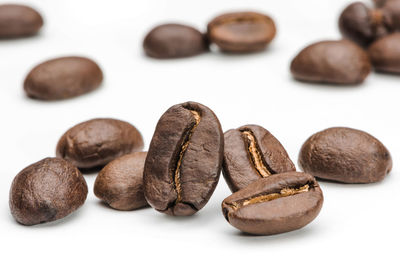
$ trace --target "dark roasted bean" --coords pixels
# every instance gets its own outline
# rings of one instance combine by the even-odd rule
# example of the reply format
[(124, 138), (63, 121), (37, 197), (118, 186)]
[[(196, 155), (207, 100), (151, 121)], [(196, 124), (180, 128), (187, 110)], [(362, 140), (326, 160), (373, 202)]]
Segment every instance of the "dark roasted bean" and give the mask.
[(111, 207), (118, 210), (132, 210), (144, 207), (148, 205), (145, 199), (143, 189), (143, 172), (145, 160), (147, 152), (134, 152), (136, 153), (128, 154), (116, 159), (105, 166), (97, 176), (94, 187), (94, 192), (96, 196), (104, 201)]
[(233, 226), (246, 233), (258, 235), (266, 235), (277, 234), (294, 230), (301, 228), (308, 224), (318, 215), (323, 203), (323, 194), (318, 184), (312, 176), (308, 174), (295, 172), (271, 175), (268, 179), (260, 179), (233, 194), (224, 200), (222, 204), (222, 211), (227, 221)]
[(232, 192), (242, 189), (252, 182), (261, 178), (266, 178), (273, 174), (287, 172), (295, 171), (295, 167), (281, 143), (268, 131), (261, 126), (253, 125), (248, 125), (227, 131), (224, 135), (225, 143), (224, 153), (223, 170), (224, 177)]
[(139, 131), (132, 125), (123, 121), (112, 119), (94, 119), (80, 123), (68, 130), (60, 139), (57, 145), (56, 152), (57, 157), (65, 159), (71, 162), (80, 169), (87, 169), (104, 166), (111, 161), (123, 155), (142, 150), (143, 146), (143, 140)]
[(156, 27), (148, 33), (144, 40), (143, 46), (147, 55), (151, 57), (163, 59), (188, 57), (193, 56), (205, 52), (209, 48), (204, 34), (193, 28), (188, 26), (177, 24), (165, 24)]
[(0, 38), (15, 38), (29, 36), (37, 34), (43, 25), (43, 20), (40, 14), (35, 10), (30, 7), (22, 5), (8, 4), (0, 5)]
[(40, 64), (33, 69), (31, 71), (26, 78), (24, 84), (24, 90), (29, 97), (44, 100), (59, 100), (78, 96), (94, 90), (99, 87), (103, 79), (103, 75), (101, 70), (95, 62), (87, 58), (77, 57), (63, 57), (50, 60)]
[(9, 202), (12, 215), (20, 223), (26, 225), (33, 225), (58, 220), (68, 215), (83, 205), (87, 197), (88, 189), (85, 181), (78, 169), (68, 162), (62, 159), (54, 158), (47, 158), (29, 166), (20, 172), (15, 178), (11, 186)]
[(157, 210), (172, 215), (192, 215), (205, 206), (212, 194), (218, 182), (222, 164), (224, 143), (222, 130), (219, 121), (213, 112), (205, 106), (194, 102), (188, 102), (173, 106), (164, 113), (158, 123), (152, 139), (146, 160), (144, 172), (144, 184), (145, 196), (150, 205)]
[(392, 168), (392, 161), (390, 153), (382, 143), (372, 136), (365, 132), (349, 128), (338, 127), (334, 128), (330, 128), (312, 135), (302, 146), (299, 157), (299, 164), (303, 171), (309, 173), (318, 178), (345, 183), (371, 183), (381, 181), (389, 173)]
[(276, 29), (274, 21), (269, 16), (253, 12), (237, 12), (235, 13), (230, 13), (224, 14), (213, 19), (208, 25), (208, 34), (210, 41), (214, 43), (222, 50), (228, 52), (239, 52), (239, 53), (260, 51), (266, 48), (269, 43), (273, 40), (276, 34)]
[(327, 83), (336, 84), (361, 84), (371, 71), (371, 65), (367, 53), (360, 47), (351, 41), (345, 40), (340, 41), (324, 41), (313, 44), (303, 49), (293, 60), (291, 64), (291, 72), (295, 79), (307, 82)]

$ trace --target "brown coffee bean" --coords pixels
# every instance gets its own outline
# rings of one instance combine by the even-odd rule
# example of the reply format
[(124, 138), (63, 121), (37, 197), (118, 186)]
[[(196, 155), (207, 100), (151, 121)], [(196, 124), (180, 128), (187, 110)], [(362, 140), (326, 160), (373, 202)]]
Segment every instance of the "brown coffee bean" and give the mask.
[(400, 73), (400, 33), (394, 33), (378, 40), (371, 45), (368, 50), (369, 55), (372, 63), (375, 69), (376, 70), (381, 72)]
[(145, 164), (144, 175), (144, 184), (145, 196), (149, 204), (158, 211), (173, 215), (181, 216), (192, 215), (205, 206), (212, 194), (218, 182), (222, 164), (224, 143), (222, 130), (219, 121), (213, 112), (205, 106), (194, 102), (187, 102), (173, 106), (164, 113), (158, 123), (151, 142)]
[(357, 2), (348, 6), (342, 13), (339, 19), (339, 27), (341, 32), (344, 37), (353, 41), (362, 46), (367, 46), (375, 40), (388, 34), (394, 31), (391, 15), (383, 9), (374, 9), (370, 8), (365, 4), (361, 2)]
[(86, 199), (88, 191), (87, 185), (82, 175), (77, 168), (64, 160), (55, 158), (46, 158), (23, 169), (14, 179), (10, 189), (9, 203), (12, 215), (20, 223), (26, 225), (33, 225), (58, 220), (68, 215), (83, 205)]
[(248, 125), (227, 131), (224, 135), (225, 143), (224, 151), (223, 172), (226, 181), (232, 192), (235, 192), (247, 186), (251, 183), (261, 178), (266, 178), (274, 174), (295, 171), (295, 167), (281, 143), (268, 131), (261, 126), (253, 125)]
[(204, 52), (208, 50), (208, 44), (204, 35), (204, 34), (193, 28), (188, 26), (177, 24), (164, 24), (156, 27), (148, 33), (144, 40), (143, 47), (148, 56), (161, 59), (178, 58), (194, 56)]
[(383, 12), (389, 16), (391, 20), (391, 23), (393, 30), (398, 31), (400, 31), (400, 0), (387, 0), (382, 7)]
[(371, 183), (381, 181), (389, 173), (392, 168), (392, 161), (390, 153), (382, 143), (374, 137), (365, 132), (349, 128), (337, 127), (324, 130), (313, 135), (304, 143), (301, 149), (299, 157), (299, 164), (303, 171), (309, 173), (318, 178), (345, 183)]
[(260, 51), (266, 48), (269, 43), (273, 40), (276, 34), (276, 27), (274, 21), (269, 16), (254, 12), (237, 12), (235, 13), (230, 13), (224, 14), (213, 19), (208, 25), (208, 34), (210, 41), (216, 44), (222, 51), (231, 52), (239, 52), (239, 53)]
[(353, 42), (346, 40), (342, 40), (338, 41), (324, 41), (313, 44), (303, 49), (293, 60), (291, 64), (291, 72), (295, 79), (307, 82), (313, 82), (337, 84), (359, 84), (367, 77), (371, 70), (371, 65), (367, 53)]
[(15, 38), (29, 36), (37, 34), (43, 25), (43, 20), (40, 14), (35, 10), (30, 7), (22, 5), (8, 4), (0, 5), (0, 38)]
[(381, 7), (389, 0), (373, 0), (373, 1), (375, 5), (375, 7)]
[(135, 127), (128, 123), (123, 121), (112, 119), (92, 119), (78, 124), (67, 131), (60, 139), (57, 145), (56, 152), (57, 157), (66, 159), (79, 168), (83, 169), (87, 169), (104, 166), (111, 161), (123, 155), (142, 150), (143, 146), (143, 140), (141, 134)]
[(267, 179), (260, 179), (231, 195), (222, 202), (222, 211), (227, 221), (233, 226), (246, 233), (258, 235), (269, 235), (282, 233), (302, 228), (316, 218), (319, 213), (323, 203), (323, 194), (317, 182), (311, 175), (297, 172), (288, 172), (290, 173), (276, 174), (271, 176)]
[(29, 97), (44, 100), (58, 100), (75, 97), (89, 92), (99, 87), (103, 79), (103, 75), (101, 70), (95, 62), (87, 58), (79, 57), (63, 57), (50, 60), (40, 64), (30, 71), (25, 80), (24, 85), (24, 90)]
[(94, 192), (96, 196), (105, 202), (111, 207), (118, 210), (132, 210), (144, 207), (148, 205), (145, 199), (143, 189), (143, 172), (145, 160), (147, 152), (137, 152), (120, 157), (114, 160), (105, 166), (97, 176), (94, 186)]

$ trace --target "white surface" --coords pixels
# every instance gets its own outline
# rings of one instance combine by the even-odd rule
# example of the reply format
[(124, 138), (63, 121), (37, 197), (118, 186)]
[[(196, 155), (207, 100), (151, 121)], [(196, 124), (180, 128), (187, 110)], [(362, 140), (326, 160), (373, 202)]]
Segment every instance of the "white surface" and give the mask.
[[(398, 166), (400, 150), (398, 118), (399, 114), (400, 76), (371, 74), (363, 85), (355, 87), (339, 87), (303, 84), (292, 80), (288, 71), (290, 60), (306, 44), (326, 38), (340, 38), (336, 25), (339, 12), (349, 1), (310, 0), (304, 1), (292, 0), (268, 1), (206, 0), (198, 1), (176, 0), (111, 1), (53, 0), (22, 1), (31, 4), (43, 13), (46, 23), (39, 37), (10, 41), (0, 41), (0, 107), (1, 111), (0, 196), (0, 226), (1, 266), (154, 266), (257, 266), (351, 266), (394, 265), (398, 260), (400, 184)], [(147, 147), (159, 117), (169, 106), (188, 100), (200, 102), (215, 110), (225, 131), (249, 123), (259, 124), (270, 130), (283, 144), (294, 161), (303, 142), (313, 133), (331, 126), (347, 126), (364, 130), (379, 138), (392, 152), (394, 169), (384, 182), (370, 185), (346, 185), (330, 183), (320, 183), (325, 195), (325, 202), (319, 217), (304, 229), (281, 235), (265, 237), (251, 237), (242, 235), (225, 221), (220, 210), (220, 203), (230, 193), (222, 176), (215, 192), (208, 204), (197, 214), (189, 218), (172, 218), (150, 209), (122, 213), (106, 207), (92, 194), (95, 174), (86, 176), (90, 191), (85, 205), (74, 214), (58, 222), (27, 228), (16, 223), (10, 215), (8, 205), (8, 191), (13, 178), (23, 168), (47, 156), (53, 156), (58, 138), (70, 127), (81, 121), (97, 117), (112, 117), (129, 121), (142, 131)], [(268, 50), (262, 53), (238, 56), (213, 53), (188, 59), (161, 61), (145, 58), (141, 48), (141, 41), (148, 30), (162, 22), (180, 22), (190, 24), (204, 30), (207, 21), (226, 10), (261, 10), (273, 16), (278, 25), (278, 35)], [(38, 63), (51, 57), (76, 54), (92, 57), (102, 66), (106, 79), (101, 89), (88, 95), (60, 102), (44, 102), (31, 100), (25, 97), (22, 88), (23, 79), (29, 70)]]

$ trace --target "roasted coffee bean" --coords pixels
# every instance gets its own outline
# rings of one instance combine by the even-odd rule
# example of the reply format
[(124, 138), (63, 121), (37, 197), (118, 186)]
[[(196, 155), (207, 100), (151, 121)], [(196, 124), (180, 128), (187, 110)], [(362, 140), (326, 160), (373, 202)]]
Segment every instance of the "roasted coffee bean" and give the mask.
[(148, 33), (144, 40), (143, 46), (145, 51), (148, 56), (161, 59), (189, 57), (202, 53), (208, 50), (208, 44), (204, 34), (193, 28), (188, 26), (177, 24), (165, 24), (156, 27)]
[(339, 27), (341, 32), (344, 37), (353, 41), (362, 46), (367, 46), (377, 39), (388, 34), (389, 33), (394, 31), (391, 15), (383, 9), (374, 9), (370, 8), (365, 4), (361, 2), (357, 2), (348, 6), (342, 13), (339, 19)]
[(378, 8), (383, 6), (388, 0), (373, 0), (373, 1), (375, 5), (375, 7), (379, 7)]
[(394, 33), (378, 40), (371, 45), (368, 50), (369, 55), (375, 70), (382, 72), (400, 73), (400, 33)]
[(353, 42), (346, 40), (342, 40), (338, 41), (324, 41), (312, 44), (301, 51), (293, 60), (291, 64), (291, 72), (295, 79), (307, 82), (313, 82), (337, 84), (359, 84), (367, 77), (371, 70), (371, 65), (367, 53)]
[(15, 177), (10, 189), (9, 203), (12, 215), (18, 222), (24, 225), (33, 225), (57, 220), (65, 217), (83, 205), (86, 199), (88, 191), (87, 185), (82, 175), (77, 168), (65, 160), (56, 158), (46, 158), (25, 168)]
[(392, 161), (390, 153), (382, 143), (374, 137), (365, 132), (349, 128), (338, 127), (334, 128), (330, 128), (312, 135), (302, 146), (299, 157), (299, 165), (305, 172), (309, 173), (318, 178), (345, 183), (371, 183), (381, 181), (389, 173), (392, 168)]
[(382, 7), (383, 12), (389, 16), (391, 20), (391, 24), (393, 29), (396, 31), (400, 31), (400, 0), (387, 0)]
[(245, 187), (256, 180), (262, 178), (266, 178), (274, 174), (295, 171), (295, 167), (281, 143), (268, 131), (261, 126), (253, 125), (248, 125), (227, 131), (224, 135), (225, 143), (224, 150), (223, 173), (226, 181), (232, 192), (235, 192)]
[(8, 4), (0, 5), (0, 38), (15, 38), (29, 36), (37, 34), (43, 25), (43, 20), (40, 14), (35, 10), (30, 7), (22, 5)]
[(274, 21), (269, 16), (254, 12), (237, 12), (235, 13), (230, 13), (224, 14), (213, 19), (208, 25), (208, 34), (210, 41), (216, 44), (222, 51), (229, 52), (239, 52), (239, 53), (259, 51), (265, 49), (269, 43), (273, 40), (276, 34), (276, 27)]
[(153, 136), (145, 163), (144, 176), (144, 184), (145, 196), (150, 205), (157, 210), (171, 215), (184, 216), (193, 214), (205, 206), (212, 194), (218, 182), (222, 163), (224, 142), (222, 130), (219, 121), (213, 112), (205, 106), (194, 102), (187, 102), (173, 106), (164, 113), (158, 123)]
[(31, 71), (26, 78), (24, 84), (24, 90), (29, 97), (44, 100), (58, 100), (75, 97), (89, 92), (99, 87), (103, 79), (103, 75), (101, 70), (95, 62), (87, 58), (77, 57), (63, 57), (50, 60), (40, 64), (33, 69)]
[(143, 172), (145, 160), (147, 152), (134, 152), (136, 153), (128, 154), (116, 159), (105, 166), (97, 176), (94, 186), (94, 192), (96, 196), (105, 202), (111, 207), (118, 210), (132, 210), (144, 207), (148, 205), (145, 199), (143, 189)]
[(128, 123), (123, 121), (112, 119), (94, 119), (80, 123), (68, 130), (60, 139), (57, 145), (56, 152), (57, 157), (65, 159), (71, 162), (80, 169), (87, 169), (104, 166), (111, 161), (123, 155), (142, 150), (143, 146), (143, 140), (141, 134), (135, 127)]
[(231, 195), (222, 202), (222, 211), (227, 221), (233, 226), (246, 233), (258, 235), (269, 235), (282, 233), (302, 228), (316, 218), (319, 213), (323, 203), (323, 194), (316, 180), (310, 174), (295, 172), (290, 172), (286, 173), (273, 175), (266, 179), (260, 179)]

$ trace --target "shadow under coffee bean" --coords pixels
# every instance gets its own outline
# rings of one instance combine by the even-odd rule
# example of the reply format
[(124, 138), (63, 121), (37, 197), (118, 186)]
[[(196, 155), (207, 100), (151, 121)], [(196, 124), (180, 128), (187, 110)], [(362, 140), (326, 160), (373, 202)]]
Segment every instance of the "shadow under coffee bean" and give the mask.
[(149, 204), (158, 211), (171, 215), (185, 216), (194, 214), (205, 206), (214, 191), (220, 175), (223, 155), (224, 141), (221, 126), (215, 114), (208, 108), (201, 104), (193, 102), (187, 102), (173, 106), (164, 113), (157, 124), (146, 159), (144, 171), (144, 184), (145, 196)]

